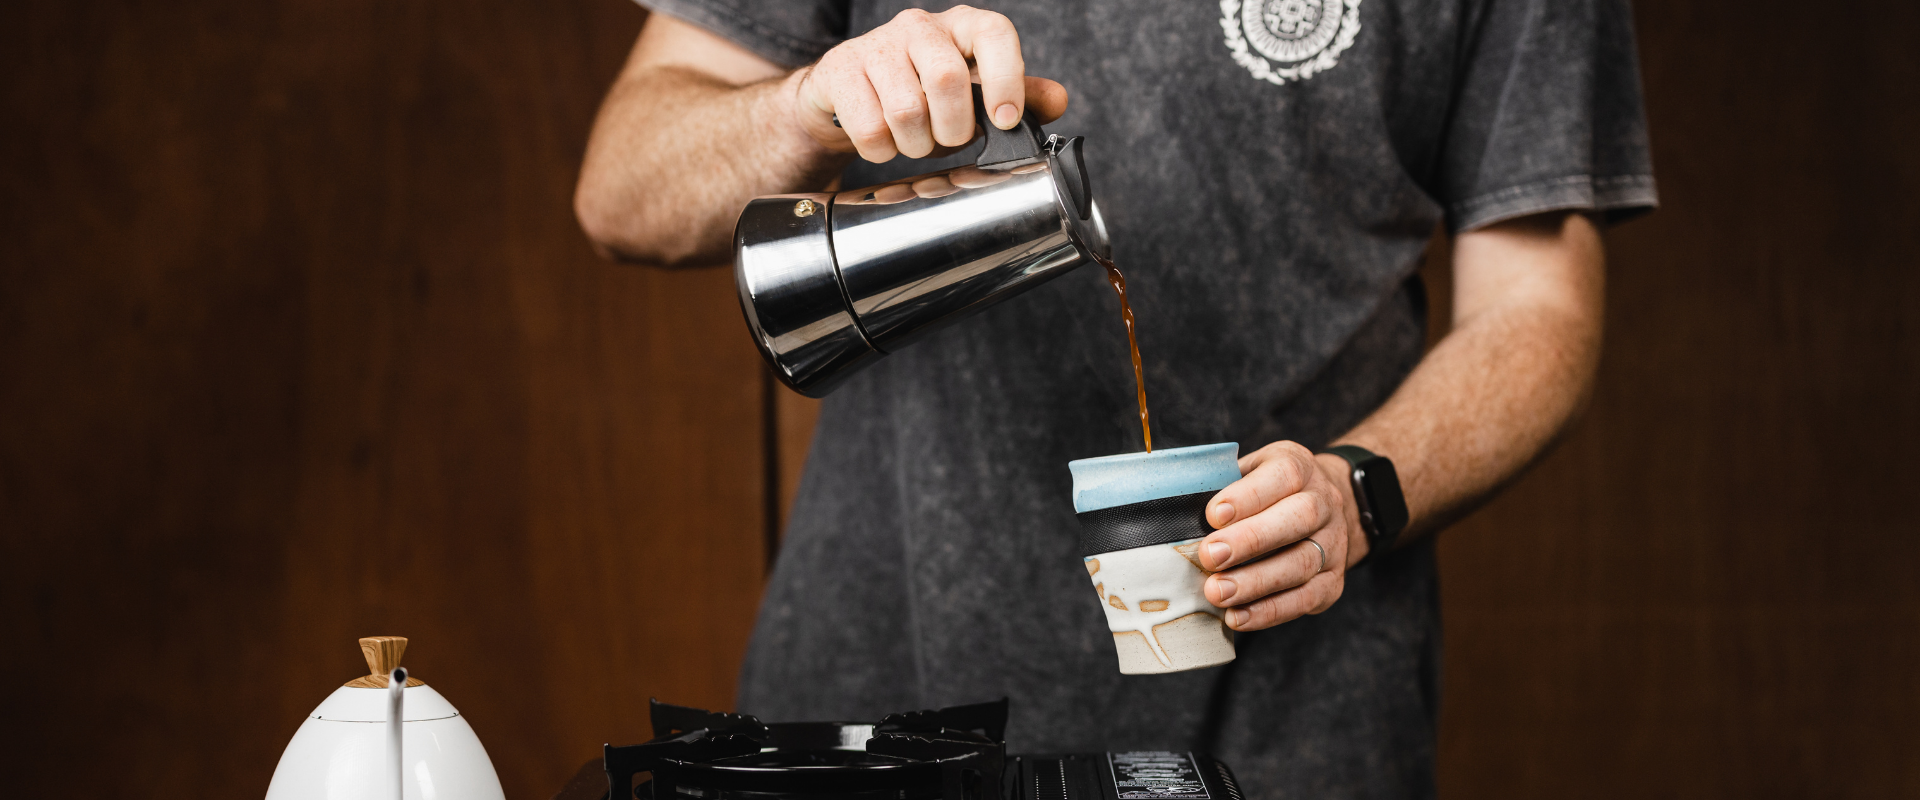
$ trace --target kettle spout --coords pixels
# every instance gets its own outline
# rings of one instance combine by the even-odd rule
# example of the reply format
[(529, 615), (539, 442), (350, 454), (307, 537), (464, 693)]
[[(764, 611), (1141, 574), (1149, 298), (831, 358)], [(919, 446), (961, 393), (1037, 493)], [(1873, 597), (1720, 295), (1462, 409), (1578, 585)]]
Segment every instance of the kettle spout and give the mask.
[(407, 685), (407, 671), (402, 667), (394, 667), (389, 674), (388, 688), (389, 702), (388, 729), (388, 768), (390, 784), (393, 789), (392, 800), (405, 800), (403, 744), (404, 706), (405, 689)]

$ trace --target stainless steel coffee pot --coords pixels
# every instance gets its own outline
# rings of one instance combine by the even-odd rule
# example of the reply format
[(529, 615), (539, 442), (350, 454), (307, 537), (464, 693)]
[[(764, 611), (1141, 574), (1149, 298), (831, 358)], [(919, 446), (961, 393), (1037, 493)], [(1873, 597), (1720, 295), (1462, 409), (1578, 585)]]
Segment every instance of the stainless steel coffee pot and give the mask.
[(1012, 130), (1001, 131), (989, 122), (975, 86), (976, 125), (985, 133), (985, 148), (974, 164), (852, 191), (768, 196), (749, 201), (735, 230), (735, 275), (742, 309), (755, 342), (782, 382), (803, 395), (821, 398), (856, 371), (938, 329), (1056, 277), (1097, 257), (1110, 258), (1110, 243), (1085, 169), (1080, 138), (1047, 135), (1030, 115)]

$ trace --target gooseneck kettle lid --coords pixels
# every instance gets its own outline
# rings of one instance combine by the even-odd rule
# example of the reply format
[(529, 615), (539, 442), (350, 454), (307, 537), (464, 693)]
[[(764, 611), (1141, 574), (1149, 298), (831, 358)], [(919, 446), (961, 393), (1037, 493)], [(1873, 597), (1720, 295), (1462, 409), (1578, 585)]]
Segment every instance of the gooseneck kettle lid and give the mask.
[[(389, 692), (335, 691), (310, 713), (310, 719), (329, 722), (386, 722), (388, 717)], [(359, 690), (384, 690), (389, 688), (389, 675), (400, 666), (408, 641), (405, 637), (377, 636), (359, 638), (360, 651), (370, 670), (368, 674), (344, 683), (341, 688)], [(455, 717), (460, 713), (445, 697), (416, 677), (408, 675), (406, 679), (407, 696), (404, 722), (419, 722)]]
[[(391, 671), (400, 667), (408, 642), (405, 637), (391, 636), (361, 637), (358, 642), (363, 656), (370, 670), (369, 674), (347, 682), (343, 686), (357, 688), (388, 688)], [(407, 677), (407, 687), (425, 685), (417, 678)]]

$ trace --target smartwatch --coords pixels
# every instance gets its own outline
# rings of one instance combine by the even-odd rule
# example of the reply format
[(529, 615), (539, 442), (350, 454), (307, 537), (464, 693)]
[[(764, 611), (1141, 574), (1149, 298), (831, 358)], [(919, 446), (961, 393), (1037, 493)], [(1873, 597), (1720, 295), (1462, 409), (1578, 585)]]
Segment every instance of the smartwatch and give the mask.
[(1369, 552), (1363, 562), (1391, 551), (1409, 522), (1409, 515), (1396, 471), (1389, 459), (1354, 445), (1337, 445), (1320, 452), (1337, 456), (1349, 463), (1353, 493), (1358, 507), (1360, 523), (1369, 545)]

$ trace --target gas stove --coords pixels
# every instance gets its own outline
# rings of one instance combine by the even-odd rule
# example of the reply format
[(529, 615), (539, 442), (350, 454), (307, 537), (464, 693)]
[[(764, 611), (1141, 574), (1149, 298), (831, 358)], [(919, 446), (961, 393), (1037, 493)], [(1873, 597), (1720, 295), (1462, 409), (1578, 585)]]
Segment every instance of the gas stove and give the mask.
[(656, 738), (643, 744), (604, 747), (604, 768), (609, 800), (826, 800), (1147, 800), (1151, 798), (1196, 798), (1200, 800), (1241, 800), (1242, 794), (1228, 766), (1202, 753), (1150, 751), (1007, 756), (1004, 739), (1009, 703), (1001, 701), (887, 715), (876, 723), (826, 722), (763, 723), (751, 716), (689, 708), (652, 701), (651, 718)]

